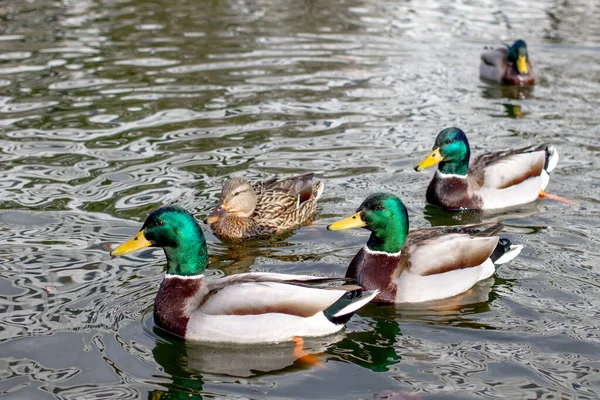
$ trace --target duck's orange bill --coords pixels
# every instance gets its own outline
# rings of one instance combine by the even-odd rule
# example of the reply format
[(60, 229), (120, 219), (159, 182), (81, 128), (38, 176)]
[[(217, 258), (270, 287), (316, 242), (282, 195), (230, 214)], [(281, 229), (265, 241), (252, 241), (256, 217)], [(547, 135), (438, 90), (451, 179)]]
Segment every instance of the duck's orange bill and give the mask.
[(229, 209), (225, 203), (221, 203), (215, 210), (214, 209), (205, 220), (205, 223), (210, 224), (215, 223), (229, 211)]
[(306, 353), (303, 348), (304, 341), (301, 337), (297, 336), (291, 339), (296, 344), (294, 350), (294, 354), (301, 362), (312, 365), (323, 365), (318, 355)]
[(331, 231), (339, 230), (343, 230), (355, 228), (365, 227), (366, 223), (361, 218), (360, 212), (358, 212), (346, 218), (336, 222), (328, 226), (327, 229)]
[(545, 190), (540, 190), (539, 198), (546, 198), (557, 201), (574, 206), (575, 206), (579, 204), (575, 202), (562, 197), (557, 195), (550, 194), (544, 191)]
[(421, 171), (425, 169), (433, 166), (437, 164), (442, 161), (443, 161), (443, 157), (440, 152), (440, 148), (438, 147), (434, 149), (433, 149), (426, 158), (421, 161), (415, 168), (416, 171)]
[(132, 238), (119, 246), (111, 252), (111, 256), (120, 256), (125, 255), (140, 249), (148, 247), (153, 244), (145, 238), (143, 231), (140, 231)]

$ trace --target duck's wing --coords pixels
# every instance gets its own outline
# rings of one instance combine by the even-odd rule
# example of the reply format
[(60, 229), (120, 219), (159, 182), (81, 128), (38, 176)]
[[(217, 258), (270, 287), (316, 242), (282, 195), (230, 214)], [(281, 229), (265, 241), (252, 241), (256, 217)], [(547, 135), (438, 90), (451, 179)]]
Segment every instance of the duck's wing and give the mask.
[(487, 65), (492, 67), (505, 68), (508, 54), (508, 49), (504, 48), (499, 48), (495, 49), (484, 49), (481, 54), (481, 62)]
[(284, 274), (265, 272), (252, 272), (248, 273), (242, 273), (223, 277), (207, 284), (210, 291), (216, 291), (228, 286), (244, 283), (260, 283), (269, 282), (284, 283), (294, 285), (314, 286), (332, 283), (354, 283), (352, 279), (340, 277), (323, 277), (307, 275)]
[(488, 153), (478, 156), (471, 161), (469, 168), (469, 175), (474, 179), (480, 187), (484, 187), (498, 189), (504, 189), (522, 182), (532, 177), (539, 177), (544, 169), (548, 155), (547, 149), (547, 145), (536, 145), (518, 149)]
[(497, 82), (502, 82), (506, 70), (508, 65), (507, 58), (507, 49), (486, 49), (481, 54), (480, 73), (480, 77), (489, 80)]
[(277, 182), (277, 178), (273, 177), (260, 181), (253, 181), (249, 182), (251, 186), (256, 192), (259, 196), (261, 192), (265, 190), (265, 188), (276, 182)]
[(204, 303), (197, 309), (203, 313), (213, 315), (254, 315), (270, 313), (279, 313), (302, 317), (309, 317), (327, 309), (347, 294), (351, 293), (355, 297), (360, 295), (362, 288), (355, 285), (329, 286), (320, 286), (327, 283), (352, 281), (346, 278), (333, 278), (271, 273), (246, 273), (221, 278), (209, 284), (209, 295)]
[(261, 182), (254, 187), (257, 192), (258, 200), (255, 213), (259, 218), (267, 220), (272, 220), (285, 213), (291, 211), (298, 209), (300, 205), (310, 199), (313, 193), (313, 172), (304, 174), (280, 180), (271, 179)]
[(209, 294), (204, 301), (191, 315), (188, 321), (185, 337), (189, 340), (236, 343), (269, 343), (287, 341), (295, 337), (311, 337), (329, 335), (339, 331), (354, 313), (377, 295), (379, 291), (364, 291), (358, 286), (343, 286), (332, 288), (322, 288), (300, 284), (290, 284), (291, 281), (311, 282), (322, 281), (322, 278), (295, 276), (274, 276), (247, 274), (244, 278), (226, 279), (229, 285), (223, 286)]
[(437, 227), (412, 230), (408, 236), (402, 252), (403, 264), (409, 269), (411, 273), (423, 276), (429, 276), (467, 268), (476, 267), (482, 264), (492, 255), (499, 241), (499, 237), (494, 235), (502, 229), (502, 225), (494, 223), (488, 223), (455, 227)]

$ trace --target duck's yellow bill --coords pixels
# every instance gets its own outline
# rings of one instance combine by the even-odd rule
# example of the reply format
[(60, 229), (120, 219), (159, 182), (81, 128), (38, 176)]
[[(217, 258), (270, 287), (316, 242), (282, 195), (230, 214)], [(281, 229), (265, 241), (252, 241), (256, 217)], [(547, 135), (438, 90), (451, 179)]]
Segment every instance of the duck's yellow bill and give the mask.
[(421, 171), (425, 169), (433, 166), (437, 164), (443, 160), (443, 156), (441, 155), (439, 147), (437, 147), (423, 160), (415, 167), (416, 172), (417, 171)]
[(143, 231), (139, 231), (133, 238), (122, 244), (111, 252), (111, 256), (122, 256), (143, 248), (149, 247), (153, 244), (145, 238)]
[(528, 74), (527, 60), (526, 56), (520, 55), (519, 54), (517, 61), (517, 69), (520, 74)]
[(365, 227), (366, 223), (362, 219), (359, 212), (358, 212), (342, 220), (336, 222), (328, 226), (327, 229), (332, 231), (339, 230), (343, 230), (355, 228)]

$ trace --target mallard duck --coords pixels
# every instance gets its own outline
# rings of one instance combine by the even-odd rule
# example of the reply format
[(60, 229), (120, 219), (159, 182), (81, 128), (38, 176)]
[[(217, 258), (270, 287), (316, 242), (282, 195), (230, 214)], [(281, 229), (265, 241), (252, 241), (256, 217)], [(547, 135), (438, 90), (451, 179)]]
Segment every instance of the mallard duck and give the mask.
[(425, 159), (414, 168), (417, 172), (440, 163), (439, 167), (427, 190), (426, 199), (429, 204), (451, 210), (484, 210), (505, 208), (535, 201), (540, 196), (548, 196), (544, 191), (549, 182), (549, 173), (556, 167), (559, 158), (557, 150), (553, 146), (537, 145), (516, 149), (482, 154), (470, 161), (470, 150), (468, 141), (464, 131), (454, 127), (442, 130), (437, 136), (433, 149)]
[(328, 226), (328, 230), (342, 230), (354, 228), (365, 228), (371, 231), (367, 244), (355, 255), (346, 272), (346, 277), (353, 279), (366, 290), (380, 290), (374, 301), (390, 303), (415, 303), (448, 298), (463, 293), (479, 281), (487, 278), (494, 274), (496, 266), (508, 262), (519, 254), (522, 249), (522, 245), (511, 245), (510, 240), (494, 236), (503, 228), (500, 224), (488, 223), (455, 227), (441, 227), (425, 228), (408, 231), (409, 224), (407, 211), (402, 201), (395, 195), (387, 193), (377, 193), (367, 197), (354, 214)]
[(536, 79), (533, 66), (531, 60), (528, 56), (526, 43), (522, 40), (517, 40), (512, 46), (504, 48), (490, 49), (485, 49), (481, 54), (480, 73), (480, 77), (486, 79), (497, 82), (513, 85), (530, 85), (534, 84)]
[(329, 335), (342, 329), (353, 313), (376, 296), (377, 291), (364, 291), (359, 286), (351, 285), (332, 287), (320, 287), (316, 285), (342, 279), (271, 273), (245, 273), (208, 281), (204, 275), (207, 264), (207, 251), (203, 231), (193, 216), (183, 208), (168, 206), (156, 210), (148, 216), (140, 231), (132, 238), (111, 252), (111, 256), (121, 256), (146, 247), (162, 247), (167, 259), (167, 273), (160, 286), (154, 302), (154, 319), (156, 324), (172, 334), (188, 340), (207, 342), (234, 343), (256, 343), (275, 342), (291, 340), (295, 337), (308, 337)]
[(316, 211), (316, 204), (322, 193), (324, 187), (321, 181), (313, 182), (314, 173), (307, 173), (301, 175), (279, 180), (275, 178), (259, 181), (249, 182), (241, 178), (231, 178), (223, 186), (218, 206), (205, 220), (219, 238), (232, 240), (239, 239), (245, 239), (279, 233), (296, 227), (306, 222), (309, 217)]

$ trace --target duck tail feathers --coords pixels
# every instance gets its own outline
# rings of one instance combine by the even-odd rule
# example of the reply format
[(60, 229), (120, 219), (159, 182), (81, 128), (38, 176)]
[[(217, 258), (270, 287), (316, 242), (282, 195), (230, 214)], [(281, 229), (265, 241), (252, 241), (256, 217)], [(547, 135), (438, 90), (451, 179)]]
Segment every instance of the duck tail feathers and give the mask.
[(500, 238), (496, 247), (490, 258), (495, 265), (500, 265), (505, 263), (513, 259), (518, 256), (521, 251), (523, 247), (522, 245), (512, 245), (509, 239), (504, 238)]
[(558, 152), (554, 146), (549, 146), (547, 147), (546, 148), (546, 160), (545, 164), (544, 169), (547, 173), (551, 173), (555, 168), (556, 167), (559, 160), (559, 156)]
[(352, 316), (355, 312), (375, 298), (379, 292), (379, 290), (367, 291), (362, 290), (362, 288), (358, 288), (353, 290), (345, 292), (339, 299), (322, 312), (329, 321), (336, 325), (345, 324)]
[(323, 181), (317, 181), (315, 185), (316, 187), (316, 195), (315, 197), (317, 200), (320, 199), (323, 193), (324, 189), (324, 185)]

